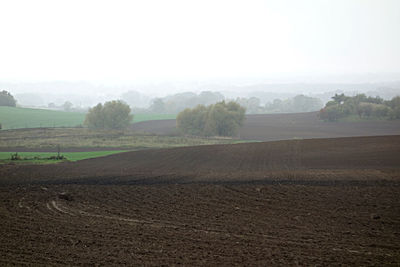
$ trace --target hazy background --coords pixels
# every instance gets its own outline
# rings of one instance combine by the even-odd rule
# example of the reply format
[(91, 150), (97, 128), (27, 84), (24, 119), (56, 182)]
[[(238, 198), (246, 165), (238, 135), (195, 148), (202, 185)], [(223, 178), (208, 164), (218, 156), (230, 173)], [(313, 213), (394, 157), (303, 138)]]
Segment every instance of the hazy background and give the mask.
[(324, 102), (331, 92), (371, 92), (388, 98), (400, 93), (400, 0), (319, 0), (239, 1), (226, 0), (202, 1), (173, 0), (167, 1), (58, 1), (54, 0), (44, 1), (12, 0), (0, 2), (0, 89), (9, 91), (15, 95), (19, 103), (26, 104), (37, 96), (45, 106), (50, 102), (62, 103), (69, 100), (76, 106), (89, 106), (101, 101), (117, 98), (129, 91), (139, 92), (143, 98), (138, 104), (148, 105), (153, 97), (162, 97), (179, 92), (221, 91), (226, 97), (253, 96), (265, 92), (272, 94), (265, 99), (282, 98), (301, 93), (320, 97)]

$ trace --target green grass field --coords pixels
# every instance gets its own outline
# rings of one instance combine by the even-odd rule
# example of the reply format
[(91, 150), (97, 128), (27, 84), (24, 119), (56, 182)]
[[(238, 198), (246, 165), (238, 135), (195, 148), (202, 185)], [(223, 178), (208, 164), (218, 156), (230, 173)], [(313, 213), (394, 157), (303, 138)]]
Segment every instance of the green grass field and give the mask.
[(177, 114), (134, 114), (133, 124), (134, 123), (135, 123), (143, 121), (158, 120), (176, 119)]
[[(27, 158), (22, 160), (14, 161), (10, 160), (12, 154), (16, 154), (13, 152), (0, 152), (0, 163), (7, 163), (11, 162), (18, 163), (38, 163), (42, 164), (51, 163), (56, 163), (62, 160), (54, 160), (44, 159), (52, 156), (56, 156), (58, 153), (50, 152), (18, 152), (18, 155), (22, 158)], [(127, 152), (124, 150), (119, 151), (103, 151), (81, 152), (66, 152), (60, 154), (66, 157), (68, 161), (75, 161), (92, 158), (100, 157), (118, 153)], [(33, 159), (36, 157), (41, 159)]]
[(44, 127), (74, 127), (78, 125), (83, 123), (85, 117), (85, 113), (55, 111), (38, 109), (8, 107), (0, 106), (0, 121), (3, 129), (33, 128)]
[[(3, 129), (35, 128), (48, 127), (75, 127), (83, 124), (86, 115), (85, 113), (71, 112), (56, 111), (40, 109), (22, 108), (8, 107), (0, 106), (0, 121)], [(175, 119), (177, 115), (173, 114), (135, 114), (133, 123), (144, 121), (152, 120)]]

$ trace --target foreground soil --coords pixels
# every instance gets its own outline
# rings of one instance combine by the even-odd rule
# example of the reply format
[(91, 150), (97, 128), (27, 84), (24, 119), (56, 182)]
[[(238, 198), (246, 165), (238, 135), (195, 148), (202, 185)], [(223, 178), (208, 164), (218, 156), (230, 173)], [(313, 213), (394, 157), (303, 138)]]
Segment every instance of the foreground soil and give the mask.
[(120, 186), (68, 185), (0, 187), (0, 264), (89, 265), (173, 265), (177, 264), (192, 265), (377, 265), (400, 265), (400, 219), (399, 186), (362, 186), (256, 185), (220, 185), (180, 184), (174, 185), (162, 185)]
[(0, 265), (118, 265), (255, 265), (376, 265), (400, 266), (400, 136), (299, 140), (246, 144), (207, 146), (129, 152), (90, 160), (46, 166), (0, 165)]

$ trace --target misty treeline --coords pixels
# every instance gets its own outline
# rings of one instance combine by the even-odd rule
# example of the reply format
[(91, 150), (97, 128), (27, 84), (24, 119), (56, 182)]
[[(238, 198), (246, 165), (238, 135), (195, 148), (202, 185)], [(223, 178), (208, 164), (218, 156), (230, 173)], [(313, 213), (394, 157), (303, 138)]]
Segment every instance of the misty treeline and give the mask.
[(146, 113), (169, 114), (176, 114), (187, 108), (193, 108), (199, 105), (209, 105), (224, 101), (230, 102), (232, 101), (236, 102), (245, 108), (247, 114), (278, 113), (303, 112), (316, 111), (320, 110), (324, 105), (320, 99), (302, 95), (298, 95), (292, 98), (282, 100), (280, 99), (276, 99), (272, 102), (262, 103), (261, 99), (256, 97), (248, 97), (226, 98), (223, 94), (219, 92), (204, 91), (198, 94), (191, 92), (180, 93), (161, 98), (156, 98), (152, 100), (149, 108), (135, 108), (132, 103), (124, 99), (123, 100), (130, 104), (134, 113)]
[(191, 108), (195, 107), (199, 105), (209, 105), (214, 104), (221, 101), (226, 98), (219, 92), (204, 91), (198, 94), (192, 92), (188, 92), (180, 93), (164, 97), (165, 98), (154, 98), (149, 108), (150, 111), (156, 113), (176, 114), (187, 108)]
[[(398, 109), (395, 104), (395, 100), (385, 100), (380, 97), (372, 97), (365, 94), (357, 94), (353, 92), (347, 93), (354, 96), (348, 96), (344, 94), (336, 94), (324, 107), (322, 100), (318, 97), (312, 97), (301, 94), (291, 97), (289, 93), (280, 95), (270, 92), (257, 92), (249, 93), (250, 97), (238, 97), (233, 94), (227, 97), (220, 92), (205, 91), (198, 93), (191, 92), (179, 93), (162, 97), (151, 98), (137, 91), (127, 91), (118, 97), (116, 95), (114, 99), (119, 99), (128, 104), (133, 114), (153, 113), (154, 114), (177, 114), (187, 108), (194, 108), (198, 105), (209, 105), (224, 101), (228, 102), (232, 101), (236, 102), (245, 108), (247, 114), (286, 113), (294, 113), (303, 112), (320, 111), (321, 119), (329, 121), (337, 120), (349, 116), (356, 115), (360, 118), (370, 118), (379, 117), (391, 119), (399, 118)], [(44, 106), (37, 106), (47, 109), (86, 113), (90, 108), (78, 104), (77, 95), (71, 95), (69, 101), (66, 95), (60, 95), (58, 101), (51, 102)], [(0, 106), (15, 106), (18, 104), (23, 106), (26, 102), (26, 98), (36, 103), (35, 99), (41, 96), (33, 93), (14, 96), (9, 92), (4, 90), (0, 92)], [(80, 98), (85, 104), (95, 100), (96, 96), (92, 99)], [(326, 101), (329, 94), (329, 98), (335, 93), (331, 91), (327, 96), (323, 95), (318, 95)], [(337, 97), (342, 97), (341, 102), (338, 103)], [(94, 103), (102, 103), (107, 102), (103, 100)], [(392, 96), (397, 95), (390, 91)], [(27, 107), (37, 107), (29, 105)], [(387, 99), (391, 99), (385, 95)]]
[(232, 101), (227, 103), (223, 101), (208, 106), (200, 105), (192, 109), (188, 108), (178, 114), (177, 119), (177, 129), (186, 134), (200, 136), (235, 136), (245, 120), (245, 109), (237, 103)]
[(320, 110), (324, 106), (321, 100), (317, 98), (310, 97), (302, 95), (298, 95), (294, 97), (282, 100), (280, 99), (276, 99), (271, 102), (261, 105), (260, 101), (261, 100), (255, 97), (245, 98), (237, 98), (235, 101), (241, 105), (246, 108), (246, 113), (251, 114), (274, 113), (287, 113), (304, 112), (308, 112)]
[(1, 90), (3, 91), (0, 91), (0, 106), (5, 106), (16, 107), (16, 104), (17, 102), (14, 97), (11, 93), (5, 90)]
[(327, 102), (324, 108), (320, 110), (319, 115), (322, 120), (329, 121), (336, 121), (343, 118), (354, 116), (358, 117), (359, 119), (366, 118), (400, 119), (400, 96), (396, 96), (390, 100), (385, 100), (378, 96), (374, 97), (368, 96), (368, 97), (364, 94), (358, 94), (354, 96), (347, 96), (343, 94), (335, 94), (331, 101)]

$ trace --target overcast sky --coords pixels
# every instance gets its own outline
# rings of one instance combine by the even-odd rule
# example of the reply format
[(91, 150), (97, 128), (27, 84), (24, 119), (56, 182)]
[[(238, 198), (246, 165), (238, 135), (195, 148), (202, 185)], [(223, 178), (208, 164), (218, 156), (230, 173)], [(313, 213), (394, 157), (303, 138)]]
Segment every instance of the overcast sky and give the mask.
[(187, 0), (133, 1), (86, 1), (2, 0), (0, 6), (0, 80), (29, 81), (63, 80), (68, 81), (84, 80), (98, 82), (127, 82), (240, 77), (311, 74), (372, 73), (388, 72), (400, 73), (400, 0), (336, 0), (250, 1), (214, 0), (191, 1)]

